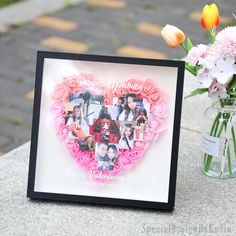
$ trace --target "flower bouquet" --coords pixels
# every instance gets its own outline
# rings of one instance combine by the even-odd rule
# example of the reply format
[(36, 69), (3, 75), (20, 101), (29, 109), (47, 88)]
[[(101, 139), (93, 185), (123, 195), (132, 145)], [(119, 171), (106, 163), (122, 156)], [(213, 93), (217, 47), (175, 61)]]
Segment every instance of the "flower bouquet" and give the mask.
[(205, 113), (206, 115), (204, 122), (206, 127), (203, 133), (203, 144), (202, 148), (204, 153), (202, 171), (207, 175), (220, 178), (228, 178), (236, 176), (236, 92), (236, 26), (227, 27), (218, 33), (215, 31), (219, 24), (219, 14), (218, 7), (213, 3), (204, 7), (202, 11), (201, 24), (204, 29), (208, 30), (210, 42), (208, 45), (202, 44), (194, 46), (190, 38), (186, 38), (184, 33), (177, 27), (170, 25), (166, 25), (162, 30), (161, 35), (170, 47), (174, 48), (181, 46), (187, 54), (185, 61), (185, 69), (194, 75), (200, 86), (191, 92), (186, 98), (207, 93), (213, 103), (212, 107), (208, 108)]

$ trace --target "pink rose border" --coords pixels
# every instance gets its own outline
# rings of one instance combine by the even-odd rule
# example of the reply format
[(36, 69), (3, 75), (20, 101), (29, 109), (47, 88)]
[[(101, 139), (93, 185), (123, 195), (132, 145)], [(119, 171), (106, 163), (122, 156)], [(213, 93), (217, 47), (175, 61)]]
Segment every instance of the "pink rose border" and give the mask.
[(97, 170), (97, 162), (94, 157), (95, 151), (86, 151), (80, 150), (78, 142), (67, 140), (68, 131), (69, 131), (65, 124), (65, 119), (66, 113), (64, 107), (64, 102), (69, 102), (69, 93), (79, 93), (82, 88), (80, 81), (84, 79), (91, 81), (96, 81), (93, 75), (89, 74), (81, 74), (76, 76), (65, 77), (61, 83), (57, 83), (51, 96), (54, 101), (50, 108), (52, 114), (57, 135), (68, 149), (70, 154), (74, 159), (80, 168), (87, 172), (92, 172), (91, 178), (98, 182), (106, 182), (112, 179), (111, 177), (117, 176), (124, 170), (130, 169), (134, 167), (136, 162), (140, 160), (145, 152), (152, 142), (157, 140), (161, 132), (165, 130), (164, 120), (166, 117), (166, 107), (164, 101), (164, 94), (162, 90), (154, 86), (153, 81), (149, 79), (143, 82), (142, 80), (134, 79), (126, 81), (143, 85), (141, 91), (135, 91), (131, 89), (117, 89), (114, 93), (110, 88), (104, 91), (104, 87), (100, 92), (99, 89), (94, 89), (88, 88), (91, 93), (104, 93), (104, 103), (107, 105), (111, 104), (113, 97), (122, 95), (125, 92), (133, 93), (144, 98), (150, 103), (151, 107), (150, 111), (152, 119), (148, 127), (148, 131), (144, 133), (143, 141), (135, 141), (134, 146), (132, 150), (119, 150), (119, 154), (118, 163), (115, 163), (113, 170)]

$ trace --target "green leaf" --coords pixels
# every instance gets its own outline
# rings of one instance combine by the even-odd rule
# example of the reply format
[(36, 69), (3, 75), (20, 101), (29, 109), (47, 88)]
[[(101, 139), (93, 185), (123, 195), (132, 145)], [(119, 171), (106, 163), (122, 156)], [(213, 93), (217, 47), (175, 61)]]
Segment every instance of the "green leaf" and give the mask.
[(197, 75), (197, 68), (192, 66), (187, 62), (185, 62), (185, 69), (195, 76)]
[(180, 45), (187, 54), (188, 54), (188, 51), (185, 44), (183, 43), (180, 44)]
[(236, 91), (230, 91), (230, 95), (232, 96), (236, 96)]
[(193, 47), (193, 45), (191, 39), (188, 37), (186, 41), (186, 46), (188, 53)]
[(204, 93), (208, 92), (208, 88), (198, 88), (194, 90), (193, 90), (190, 94), (184, 97), (184, 99), (186, 99), (193, 96), (200, 95)]
[(230, 83), (229, 82), (228, 90), (232, 90), (236, 88), (236, 75), (234, 75), (234, 76)]

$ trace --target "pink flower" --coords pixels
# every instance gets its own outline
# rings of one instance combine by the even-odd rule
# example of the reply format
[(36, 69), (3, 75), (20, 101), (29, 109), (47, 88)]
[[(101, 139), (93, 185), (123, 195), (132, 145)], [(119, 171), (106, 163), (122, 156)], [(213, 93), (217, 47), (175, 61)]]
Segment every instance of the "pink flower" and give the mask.
[(58, 102), (53, 103), (50, 108), (51, 111), (54, 117), (63, 116), (65, 115), (65, 111), (64, 106), (62, 102), (56, 101)]
[(112, 173), (114, 176), (119, 174), (121, 171), (121, 166), (119, 164), (115, 163), (114, 165), (114, 169), (109, 171), (111, 172), (109, 173)]
[(141, 96), (146, 97), (144, 98), (148, 97), (148, 96), (154, 87), (154, 84), (152, 80), (150, 79), (146, 80), (143, 84), (143, 86), (141, 92)]
[(95, 158), (91, 156), (90, 153), (89, 153), (85, 151), (80, 151), (79, 155), (77, 155), (77, 159), (76, 157), (77, 163), (78, 165), (85, 170), (91, 170), (89, 169), (94, 168), (96, 163), (98, 163), (93, 159)]
[(156, 88), (154, 89), (150, 92), (150, 93), (148, 97), (148, 101), (150, 102), (151, 106), (153, 106), (161, 103), (161, 101), (162, 103), (164, 99), (164, 95), (163, 91), (159, 90), (161, 89)]
[(143, 138), (145, 143), (151, 142), (153, 139), (153, 133), (152, 133), (149, 131), (144, 133), (144, 138)]
[(119, 162), (118, 162), (121, 167), (125, 169), (131, 169), (133, 167), (133, 163), (132, 162), (129, 158), (129, 156), (128, 151), (124, 154), (126, 155), (123, 155), (119, 156)]
[(208, 89), (209, 93), (209, 97), (213, 99), (213, 100), (217, 100), (219, 98), (225, 98), (227, 97), (226, 84), (225, 85), (221, 84), (214, 79), (212, 83)]
[(65, 126), (65, 119), (61, 116), (59, 116), (55, 118), (55, 123), (54, 121), (55, 126), (57, 129), (58, 131), (61, 127)]
[(52, 94), (52, 98), (55, 100), (66, 100), (68, 97), (69, 93), (69, 89), (65, 84), (61, 83), (56, 85), (54, 90)]
[(80, 150), (79, 143), (74, 143), (74, 146), (73, 144), (69, 150), (70, 153), (72, 157), (74, 157), (76, 160), (78, 158), (80, 154)]
[(134, 147), (133, 148), (137, 150), (141, 150), (144, 149), (144, 145), (145, 145), (144, 141), (135, 140), (133, 144)]
[(151, 132), (155, 132), (155, 129), (156, 131), (159, 123), (158, 120), (154, 119), (153, 118), (152, 123), (151, 121), (148, 127), (148, 131)]
[(113, 94), (115, 95), (113, 96), (118, 96), (116, 97), (122, 96), (125, 91), (123, 88), (116, 88)]
[(230, 57), (235, 58), (236, 56), (236, 26), (230, 26), (232, 27), (227, 27), (218, 33), (216, 37), (216, 41), (214, 45), (213, 44), (213, 49), (215, 49), (221, 56), (226, 57)]
[(161, 103), (162, 104), (158, 104), (158, 105), (153, 107), (151, 110), (152, 116), (155, 118), (162, 118), (166, 117), (166, 108), (165, 104)]
[(133, 162), (140, 160), (142, 154), (143, 154), (142, 150), (136, 150), (132, 149), (134, 150), (129, 150), (128, 155), (129, 160)]
[(107, 105), (111, 105), (113, 100), (112, 93), (111, 95), (110, 91), (107, 90), (104, 94), (104, 104)]
[(200, 44), (192, 48), (189, 52), (187, 56), (187, 60), (186, 60), (190, 65), (195, 66), (196, 66), (200, 58), (205, 58), (208, 54), (208, 47), (206, 45)]
[(78, 80), (77, 76), (71, 76), (69, 77), (65, 77), (63, 83), (69, 87), (72, 88), (74, 88), (78, 86)]
[(69, 130), (67, 126), (61, 126), (63, 127), (59, 128), (58, 133), (57, 133), (59, 137), (63, 140), (65, 140), (68, 135)]

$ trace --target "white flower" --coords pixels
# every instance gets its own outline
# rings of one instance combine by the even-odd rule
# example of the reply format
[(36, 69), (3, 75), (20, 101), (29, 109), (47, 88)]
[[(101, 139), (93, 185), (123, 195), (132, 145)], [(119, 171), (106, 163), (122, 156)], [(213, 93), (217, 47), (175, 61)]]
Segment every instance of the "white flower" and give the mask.
[(197, 76), (196, 77), (198, 81), (203, 87), (207, 87), (207, 88), (211, 85), (213, 78), (211, 72), (210, 70), (209, 72), (209, 70), (205, 68), (201, 68), (198, 72)]
[(200, 59), (201, 58), (205, 58), (208, 54), (208, 49), (207, 51), (208, 47), (207, 46), (203, 44), (200, 44), (196, 46), (191, 49), (188, 54), (187, 57), (186, 61), (191, 65), (195, 67)]
[(224, 85), (225, 84), (229, 82), (232, 78), (235, 73), (236, 75), (236, 70), (235, 59), (231, 57), (229, 58), (224, 58), (217, 52), (215, 52), (211, 50), (209, 50), (209, 54), (204, 58), (200, 58), (198, 63), (201, 67), (198, 71), (197, 75), (197, 79), (199, 83), (205, 87), (209, 87), (214, 79), (219, 83)]
[(219, 83), (224, 84), (228, 82), (232, 79), (233, 75), (236, 74), (236, 67), (234, 58), (228, 58), (224, 59), (220, 58), (216, 61), (215, 60), (214, 68), (213, 66), (212, 73), (213, 77), (216, 78), (216, 79)]

